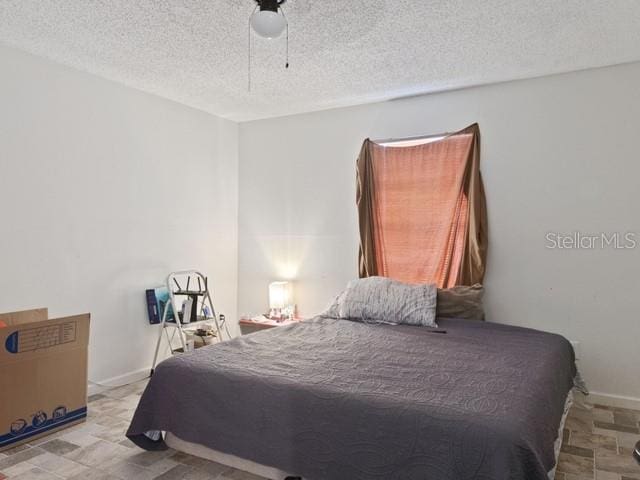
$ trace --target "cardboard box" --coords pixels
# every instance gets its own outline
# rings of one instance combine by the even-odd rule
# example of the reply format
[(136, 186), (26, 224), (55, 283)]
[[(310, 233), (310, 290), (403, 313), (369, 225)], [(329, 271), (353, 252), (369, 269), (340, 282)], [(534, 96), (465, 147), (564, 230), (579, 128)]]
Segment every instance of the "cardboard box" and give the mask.
[(85, 420), (87, 412), (87, 365), (90, 315), (86, 314), (58, 319), (47, 319), (47, 308), (20, 312), (0, 314), (0, 451), (24, 443)]

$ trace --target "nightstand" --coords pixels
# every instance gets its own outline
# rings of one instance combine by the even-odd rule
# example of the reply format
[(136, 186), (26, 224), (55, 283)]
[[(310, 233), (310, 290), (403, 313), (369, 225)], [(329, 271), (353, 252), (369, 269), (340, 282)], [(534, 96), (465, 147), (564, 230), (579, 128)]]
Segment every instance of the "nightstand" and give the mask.
[(242, 318), (239, 322), (240, 328), (242, 335), (245, 335), (268, 329), (293, 324), (298, 322), (302, 319), (287, 320), (279, 322), (270, 319), (261, 315), (253, 318)]

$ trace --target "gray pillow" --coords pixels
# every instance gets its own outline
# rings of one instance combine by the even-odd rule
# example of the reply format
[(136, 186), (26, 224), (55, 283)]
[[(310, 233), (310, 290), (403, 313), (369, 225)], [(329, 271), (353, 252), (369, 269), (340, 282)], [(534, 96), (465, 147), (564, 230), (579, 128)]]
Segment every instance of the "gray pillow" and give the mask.
[(339, 314), (340, 308), (345, 291), (343, 291), (338, 295), (337, 295), (331, 303), (327, 307), (324, 312), (321, 313), (320, 316), (338, 319), (340, 318)]
[(330, 310), (334, 314), (337, 310), (338, 318), (356, 320), (369, 323), (403, 324), (417, 326), (438, 327), (435, 321), (436, 311), (437, 289), (435, 285), (412, 285), (381, 277), (371, 277), (351, 281), (344, 292), (336, 299), (337, 309), (335, 304)]
[(437, 289), (437, 302), (436, 315), (440, 318), (458, 318), (476, 320), (484, 320), (483, 299), (484, 290), (482, 285), (476, 284), (472, 286), (458, 286), (447, 289)]

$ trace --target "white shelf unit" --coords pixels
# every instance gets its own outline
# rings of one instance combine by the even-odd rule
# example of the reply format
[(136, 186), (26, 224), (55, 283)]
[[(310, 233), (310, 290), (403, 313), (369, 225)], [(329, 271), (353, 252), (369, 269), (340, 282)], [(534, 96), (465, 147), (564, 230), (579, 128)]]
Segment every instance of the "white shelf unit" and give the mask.
[[(222, 343), (226, 334), (226, 340), (231, 338), (225, 319), (220, 319), (214, 307), (207, 279), (203, 274), (195, 270), (185, 270), (170, 273), (166, 279), (166, 283), (169, 294), (169, 301), (165, 305), (162, 315), (161, 325), (155, 350), (151, 372), (152, 376), (157, 364), (159, 350), (164, 335), (167, 339), (172, 354), (182, 351), (186, 351), (186, 342), (185, 333), (193, 327), (206, 323), (213, 323), (215, 330), (216, 339)], [(181, 312), (182, 308), (181, 298), (191, 298), (191, 310), (196, 309), (196, 321), (190, 321), (191, 311)], [(177, 333), (181, 347), (177, 349), (173, 349), (173, 340)], [(169, 307), (173, 312), (174, 321), (168, 321)], [(179, 281), (186, 282), (183, 289)], [(207, 306), (210, 316), (205, 316)], [(192, 280), (194, 288), (190, 290)], [(172, 330), (171, 337), (167, 330)], [(197, 283), (197, 291), (194, 287)]]

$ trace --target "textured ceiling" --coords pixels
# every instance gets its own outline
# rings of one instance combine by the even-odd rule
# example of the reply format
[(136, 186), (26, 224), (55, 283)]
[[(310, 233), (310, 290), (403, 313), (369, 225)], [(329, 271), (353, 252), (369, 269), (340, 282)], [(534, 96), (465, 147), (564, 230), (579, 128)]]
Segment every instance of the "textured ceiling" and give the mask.
[(285, 6), (290, 25), (290, 69), (284, 70), (285, 38), (268, 41), (254, 36), (253, 91), (247, 92), (247, 20), (254, 6), (253, 0), (0, 0), (0, 41), (65, 64), (235, 120), (247, 120), (388, 99), (453, 88), (640, 60), (640, 0), (289, 0)]

